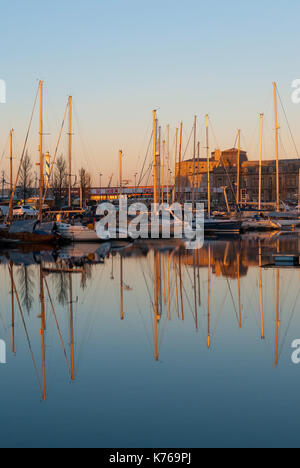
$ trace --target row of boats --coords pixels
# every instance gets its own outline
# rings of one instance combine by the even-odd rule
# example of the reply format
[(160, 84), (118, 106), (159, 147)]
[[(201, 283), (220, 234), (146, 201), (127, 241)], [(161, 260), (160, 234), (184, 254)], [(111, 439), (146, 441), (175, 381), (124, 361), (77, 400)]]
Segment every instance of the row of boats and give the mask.
[[(121, 239), (124, 240), (132, 240), (136, 238), (131, 230), (130, 223), (130, 219), (128, 219), (129, 226), (125, 229), (120, 227), (117, 222), (117, 228), (112, 233), (108, 228), (103, 236), (103, 231), (99, 231), (100, 220), (96, 221), (95, 219), (86, 223), (76, 220), (69, 222), (50, 222), (42, 223), (37, 220), (16, 221), (9, 225), (7, 224), (0, 225), (0, 244), (56, 244), (72, 242), (95, 242), (99, 243)], [(250, 213), (244, 212), (231, 217), (225, 216), (220, 213), (216, 213), (210, 217), (204, 217), (204, 223), (199, 227), (194, 218), (192, 227), (194, 232), (204, 227), (204, 233), (205, 237), (213, 236), (232, 235), (238, 235), (243, 232), (252, 231), (268, 231), (295, 230), (300, 227), (300, 218), (298, 212), (275, 213)], [(169, 223), (170, 238), (174, 237), (175, 229), (179, 226), (185, 224), (172, 213), (171, 218), (168, 212), (166, 217), (162, 213), (159, 218), (159, 238), (165, 237), (165, 223)], [(146, 227), (147, 232), (151, 233), (150, 219), (149, 223)]]

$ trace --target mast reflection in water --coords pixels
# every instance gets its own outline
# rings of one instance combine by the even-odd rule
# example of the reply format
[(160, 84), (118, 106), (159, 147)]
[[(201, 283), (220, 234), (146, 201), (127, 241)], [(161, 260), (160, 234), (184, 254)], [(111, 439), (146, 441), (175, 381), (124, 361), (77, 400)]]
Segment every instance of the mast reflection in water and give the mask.
[(0, 366), (2, 389), (0, 441), (2, 446), (78, 446), (133, 447), (143, 446), (170, 447), (292, 445), (298, 443), (296, 427), (298, 412), (297, 397), (298, 369), (291, 361), (291, 342), (300, 337), (299, 298), (299, 269), (270, 268), (275, 253), (299, 251), (299, 237), (295, 234), (271, 234), (206, 242), (200, 251), (187, 251), (182, 243), (145, 242), (93, 245), (85, 244), (65, 247), (61, 250), (1, 250), (0, 255), (2, 307), (0, 311), (1, 327), (0, 338), (7, 342), (7, 366)]

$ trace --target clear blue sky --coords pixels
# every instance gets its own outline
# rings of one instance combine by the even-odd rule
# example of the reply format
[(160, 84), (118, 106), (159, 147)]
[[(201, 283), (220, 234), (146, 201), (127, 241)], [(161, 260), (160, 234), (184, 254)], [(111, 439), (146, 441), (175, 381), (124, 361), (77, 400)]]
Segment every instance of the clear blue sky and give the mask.
[[(7, 82), (7, 105), (0, 105), (0, 156), (4, 148), (9, 128), (15, 128), (17, 150), (22, 146), (38, 79), (45, 79), (45, 132), (52, 134), (45, 138), (45, 149), (53, 153), (68, 94), (73, 94), (76, 113), (74, 135), (74, 163), (76, 168), (83, 164), (95, 174), (102, 169), (106, 180), (109, 173), (116, 172), (118, 150), (122, 147), (126, 155), (125, 176), (132, 179), (145, 154), (152, 109), (158, 107), (161, 125), (171, 124), (172, 130), (180, 121), (184, 120), (186, 140), (192, 126), (193, 116), (197, 114), (203, 126), (205, 112), (210, 114), (220, 147), (233, 146), (237, 129), (243, 130), (243, 145), (252, 159), (257, 157), (258, 137), (258, 116), (261, 111), (266, 113), (265, 158), (273, 158), (272, 81), (277, 81), (298, 145), (300, 107), (291, 103), (291, 82), (300, 76), (299, 54), (300, 42), (299, 26), (300, 0), (265, 0), (257, 1), (217, 0), (210, 2), (199, 0), (174, 1), (100, 0), (54, 0), (50, 2), (15, 0), (1, 2), (1, 57), (0, 78)], [(288, 137), (287, 128), (282, 120), (282, 156), (296, 154)], [(38, 127), (36, 118), (30, 140), (30, 149), (33, 159), (37, 161)], [(0, 167), (7, 169), (6, 152)], [(61, 151), (65, 151), (66, 143), (64, 138)], [(212, 149), (216, 144), (212, 138)]]

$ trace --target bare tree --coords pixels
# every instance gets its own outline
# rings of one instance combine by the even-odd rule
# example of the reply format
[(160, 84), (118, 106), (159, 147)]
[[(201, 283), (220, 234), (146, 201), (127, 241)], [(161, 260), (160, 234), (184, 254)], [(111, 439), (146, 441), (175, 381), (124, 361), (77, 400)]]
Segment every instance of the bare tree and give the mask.
[(90, 173), (85, 170), (87, 169), (81, 168), (79, 171), (79, 185), (82, 191), (82, 193), (83, 203), (89, 197), (89, 193), (91, 188), (91, 177)]
[(57, 158), (57, 160), (54, 173), (53, 183), (53, 187), (55, 190), (56, 196), (59, 206), (62, 204), (63, 192), (67, 185), (67, 177), (66, 162), (62, 154)]
[(34, 281), (34, 273), (32, 269), (28, 266), (24, 266), (19, 269), (17, 274), (18, 274), (20, 286), (20, 292), (22, 300), (23, 305), (26, 309), (29, 315), (33, 305), (34, 301), (35, 284)]
[(19, 178), (22, 195), (25, 204), (27, 197), (31, 196), (33, 181), (32, 169), (33, 167), (30, 156), (29, 157), (28, 152), (26, 152), (26, 153), (23, 160), (20, 171), (20, 176)]

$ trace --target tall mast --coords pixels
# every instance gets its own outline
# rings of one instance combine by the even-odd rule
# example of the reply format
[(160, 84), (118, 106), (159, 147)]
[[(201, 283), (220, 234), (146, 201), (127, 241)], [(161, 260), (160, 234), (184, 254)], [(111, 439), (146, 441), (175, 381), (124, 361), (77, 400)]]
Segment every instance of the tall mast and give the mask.
[(40, 314), (41, 322), (41, 326), (42, 348), (42, 365), (43, 385), (43, 389), (42, 393), (44, 402), (46, 399), (46, 372), (45, 351), (45, 332), (46, 328), (45, 307), (44, 285), (43, 271), (42, 268), (42, 264), (40, 264), (40, 292), (41, 312), (41, 316)]
[(39, 203), (40, 207), (40, 211), (39, 218), (40, 216), (40, 221), (42, 221), (43, 209), (43, 199), (44, 177), (44, 166), (43, 145), (43, 81), (41, 80), (39, 84), (40, 94), (40, 144), (39, 148), (40, 152), (40, 199)]
[(123, 284), (124, 286), (123, 279), (123, 258), (121, 254), (120, 257), (120, 317), (122, 322), (124, 319), (124, 289)]
[(242, 329), (242, 313), (241, 296), (241, 292), (240, 275), (240, 259), (241, 261), (240, 255), (240, 251), (237, 256), (237, 260), (238, 266), (237, 264), (238, 270), (238, 294), (239, 312), (239, 328)]
[(206, 115), (206, 140), (207, 146), (206, 144), (207, 150), (207, 167), (208, 187), (208, 215), (210, 218), (211, 212), (211, 202), (210, 183), (210, 163), (209, 144), (209, 117), (210, 116)]
[(69, 96), (68, 102), (69, 114), (69, 119), (68, 148), (69, 171), (68, 178), (68, 205), (70, 209), (72, 202), (71, 194), (72, 186), (72, 96)]
[(208, 262), (208, 334), (207, 345), (209, 349), (210, 347), (210, 331), (211, 305), (211, 246), (209, 243)]
[(264, 324), (264, 319), (263, 300), (263, 289), (262, 270), (262, 255), (261, 240), (259, 240), (259, 274), (260, 294), (260, 299), (261, 319), (261, 339), (263, 340), (265, 339)]
[[(176, 178), (177, 160), (178, 135), (178, 128), (176, 128), (175, 137), (175, 149), (174, 166), (175, 164), (174, 171), (174, 190), (173, 201), (175, 204), (176, 198)], [(300, 190), (300, 185), (299, 187), (299, 192)]]
[(240, 160), (241, 142), (241, 130), (238, 130), (238, 148), (237, 167), (237, 193), (236, 200), (237, 206), (239, 209), (240, 199)]
[[(158, 201), (160, 204), (161, 198), (161, 128), (159, 125), (158, 130), (158, 140), (157, 159), (158, 178)], [(158, 126), (158, 121), (157, 124)]]
[(260, 149), (259, 168), (259, 210), (261, 210), (262, 200), (262, 164), (263, 144), (263, 124), (264, 114), (260, 114)]
[(162, 145), (162, 162), (161, 181), (161, 194), (162, 203), (164, 203), (164, 199), (165, 179), (165, 158), (166, 144), (165, 140), (163, 140)]
[(158, 328), (159, 314), (158, 310), (159, 298), (159, 289), (158, 285), (159, 279), (159, 255), (157, 251), (155, 249), (154, 256), (154, 355), (155, 361), (158, 361), (159, 357), (158, 350)]
[(169, 189), (170, 181), (169, 183), (170, 169), (169, 163), (170, 155), (170, 127), (171, 126), (167, 125), (167, 203), (169, 206), (170, 198)]
[(194, 209), (195, 197), (195, 180), (196, 162), (196, 141), (197, 123), (197, 116), (195, 116), (194, 119), (194, 140), (193, 159), (193, 173), (192, 192), (192, 206)]
[(154, 204), (158, 204), (158, 194), (157, 175), (157, 136), (156, 131), (157, 129), (156, 124), (157, 126), (156, 117), (156, 112), (154, 109), (153, 114), (153, 174), (154, 180), (153, 180)]
[(15, 343), (15, 314), (14, 295), (14, 284), (13, 267), (13, 263), (14, 262), (10, 261), (10, 265), (11, 281), (11, 299), (12, 319), (12, 351), (15, 355), (16, 352)]
[(275, 136), (276, 158), (276, 210), (280, 212), (280, 193), (279, 195), (280, 190), (279, 181), (280, 183), (279, 174), (279, 131), (280, 127), (278, 121), (277, 100), (277, 86), (275, 82), (273, 83), (274, 93), (274, 99), (275, 121)]
[(13, 133), (14, 131), (13, 128), (10, 132), (10, 194), (12, 194), (13, 190)]
[[(275, 342), (275, 367), (277, 367), (278, 363), (279, 342), (279, 338), (280, 318), (280, 290), (279, 292), (280, 284), (280, 271), (278, 267), (276, 270), (276, 321)], [(277, 253), (280, 253), (280, 249), (279, 240), (277, 242)]]
[(168, 290), (168, 316), (169, 322), (171, 319), (171, 292), (170, 275), (170, 252), (168, 253), (167, 268), (167, 272)]
[(74, 329), (73, 308), (73, 293), (72, 276), (70, 272), (69, 275), (69, 283), (70, 303), (70, 328), (71, 348), (71, 380), (74, 381), (75, 379), (75, 363), (74, 342)]
[(193, 271), (194, 289), (194, 305), (195, 323), (195, 327), (197, 331), (198, 329), (198, 316), (197, 299), (197, 286), (196, 279), (197, 281), (196, 270), (196, 264), (195, 251), (193, 251)]
[(183, 124), (181, 121), (180, 128), (180, 134), (179, 151), (179, 187), (179, 191), (178, 189), (179, 195), (179, 199), (181, 202), (181, 172), (182, 154), (182, 144), (183, 128)]
[(121, 199), (122, 193), (122, 182), (123, 178), (122, 169), (122, 159), (123, 153), (121, 149), (119, 152), (119, 188), (120, 186), (119, 194)]

